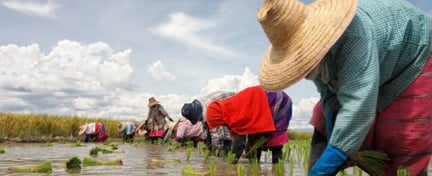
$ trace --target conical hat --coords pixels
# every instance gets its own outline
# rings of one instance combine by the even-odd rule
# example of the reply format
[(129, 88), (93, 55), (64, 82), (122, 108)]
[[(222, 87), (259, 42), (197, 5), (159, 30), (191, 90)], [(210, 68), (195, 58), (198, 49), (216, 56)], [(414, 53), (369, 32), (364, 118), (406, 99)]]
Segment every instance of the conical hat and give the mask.
[(351, 22), (357, 9), (357, 0), (317, 0), (307, 5), (304, 4), (298, 0), (266, 0), (257, 13), (257, 17), (265, 33), (271, 44), (265, 53), (259, 68), (259, 80), (261, 85), (267, 90), (276, 91), (285, 89), (305, 77), (320, 61), (339, 38)]

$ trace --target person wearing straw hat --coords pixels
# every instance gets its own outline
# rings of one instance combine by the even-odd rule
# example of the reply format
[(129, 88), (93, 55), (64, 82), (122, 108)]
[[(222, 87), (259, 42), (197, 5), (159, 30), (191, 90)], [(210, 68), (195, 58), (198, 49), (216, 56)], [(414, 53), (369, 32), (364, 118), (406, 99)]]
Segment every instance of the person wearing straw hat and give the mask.
[(173, 122), (173, 120), (169, 115), (161, 104), (154, 97), (150, 97), (149, 99), (149, 103), (148, 104), (149, 110), (147, 118), (146, 129), (149, 129), (149, 132), (148, 136), (150, 139), (152, 143), (154, 143), (158, 140), (161, 139), (162, 141), (165, 131), (167, 122), (166, 122), (165, 118), (168, 118), (169, 121)]
[(333, 175), (359, 150), (377, 150), (385, 152), (390, 158), (384, 171), (386, 175), (396, 175), (397, 169), (401, 166), (407, 169), (411, 175), (427, 175), (427, 168), (432, 151), (432, 136), (430, 132), (432, 125), (432, 95), (431, 20), (429, 16), (404, 0), (317, 0), (307, 5), (297, 0), (266, 0), (258, 10), (257, 18), (271, 45), (265, 52), (259, 68), (259, 82), (266, 89), (271, 91), (282, 90), (305, 78), (314, 82), (321, 96), (321, 103), (325, 118), (321, 123), (325, 123), (327, 138), (315, 130), (312, 142), (312, 151), (317, 141), (325, 141), (326, 145), (321, 154), (310, 166), (310, 175)]
[(109, 137), (105, 130), (103, 123), (99, 122), (94, 122), (92, 123), (84, 124), (80, 126), (80, 130), (78, 134), (79, 135), (85, 134), (85, 137), (84, 142), (105, 142), (105, 140)]
[[(237, 164), (245, 149), (249, 149), (246, 153), (246, 157), (253, 158), (253, 152), (259, 161), (261, 154), (261, 150), (268, 149), (272, 152), (272, 163), (278, 163), (282, 156), (282, 147), (288, 140), (287, 130), (291, 116), (292, 101), (288, 95), (283, 91), (271, 92), (266, 91), (260, 86), (253, 86), (245, 89), (228, 98), (210, 103), (207, 108), (206, 113), (207, 124), (210, 130), (222, 125), (224, 125), (228, 127), (234, 139), (233, 141), (232, 152), (236, 155), (231, 164)], [(263, 136), (266, 140), (254, 147)]]
[(118, 126), (118, 132), (119, 132), (121, 137), (122, 137), (123, 142), (133, 142), (133, 141), (135, 134), (135, 128), (136, 128), (134, 123), (132, 122), (126, 121), (128, 122), (119, 122), (117, 128)]

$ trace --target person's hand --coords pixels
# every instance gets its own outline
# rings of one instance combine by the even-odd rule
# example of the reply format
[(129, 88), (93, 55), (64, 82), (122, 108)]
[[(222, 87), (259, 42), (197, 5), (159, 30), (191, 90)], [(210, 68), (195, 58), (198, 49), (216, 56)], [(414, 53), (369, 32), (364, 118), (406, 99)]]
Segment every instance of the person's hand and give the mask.
[(348, 157), (344, 152), (337, 148), (333, 146), (329, 145), (328, 144), (326, 148), (323, 152), (321, 156), (316, 162), (312, 168), (309, 174), (309, 176), (320, 176), (336, 174), (348, 159)]

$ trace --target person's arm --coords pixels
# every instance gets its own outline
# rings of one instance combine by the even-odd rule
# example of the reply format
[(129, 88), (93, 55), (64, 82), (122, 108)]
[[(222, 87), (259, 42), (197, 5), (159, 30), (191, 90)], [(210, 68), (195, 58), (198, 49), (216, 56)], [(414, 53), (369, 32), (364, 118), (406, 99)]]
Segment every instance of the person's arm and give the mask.
[(241, 155), (242, 155), (245, 148), (246, 142), (246, 135), (240, 135), (234, 134), (234, 141), (232, 151), (235, 155), (235, 157), (231, 164), (237, 164), (239, 159), (240, 159)]
[[(328, 66), (329, 71), (334, 72), (333, 79), (331, 79), (329, 85), (321, 85), (321, 92), (323, 95), (323, 109), (325, 112), (327, 122), (326, 126), (334, 126), (331, 130), (331, 134), (328, 134), (329, 142), (323, 153), (312, 168), (311, 175), (322, 175), (322, 173), (331, 174), (337, 171), (344, 162), (359, 149), (365, 138), (373, 122), (375, 117), (379, 85), (379, 60), (377, 50), (374, 41), (370, 41), (367, 33), (349, 35), (344, 38), (339, 40), (335, 47), (330, 52), (333, 59), (329, 61)], [(333, 107), (341, 106), (336, 112)]]

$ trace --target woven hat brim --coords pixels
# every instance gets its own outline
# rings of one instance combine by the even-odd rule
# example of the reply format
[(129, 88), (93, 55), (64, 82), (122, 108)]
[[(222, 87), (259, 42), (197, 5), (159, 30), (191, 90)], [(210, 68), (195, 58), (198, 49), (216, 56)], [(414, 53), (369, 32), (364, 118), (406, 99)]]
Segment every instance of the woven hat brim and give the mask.
[[(260, 83), (266, 90), (275, 91), (283, 90), (304, 78), (319, 62), (326, 54), (343, 33), (349, 25), (353, 18), (357, 9), (357, 0), (318, 0), (306, 6), (308, 14), (303, 24), (298, 29), (290, 41), (294, 41), (288, 44), (286, 48), (275, 50), (274, 46), (270, 46), (265, 53), (259, 68), (259, 79)], [(276, 60), (281, 62), (274, 62)]]
[(84, 134), (87, 128), (88, 124), (85, 124), (80, 126), (80, 130), (78, 134), (79, 135), (80, 135)]

